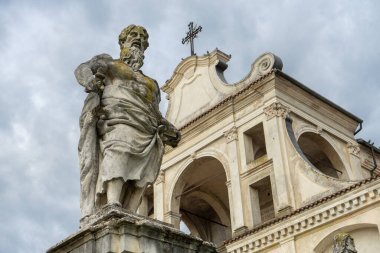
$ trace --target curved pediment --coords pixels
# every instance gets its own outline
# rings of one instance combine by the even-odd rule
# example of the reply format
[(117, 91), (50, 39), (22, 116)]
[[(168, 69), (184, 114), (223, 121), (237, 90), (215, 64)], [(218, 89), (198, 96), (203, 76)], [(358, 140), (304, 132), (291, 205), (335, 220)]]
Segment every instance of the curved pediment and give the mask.
[(265, 53), (255, 60), (251, 67), (251, 71), (247, 76), (237, 83), (229, 84), (226, 82), (223, 74), (224, 70), (228, 67), (227, 63), (230, 59), (230, 56), (216, 49), (216, 50), (203, 56), (191, 56), (183, 60), (176, 68), (173, 75), (161, 89), (168, 94), (169, 104), (166, 118), (178, 128), (180, 128), (189, 122), (210, 109), (226, 98), (237, 92), (274, 69), (282, 69), (282, 62), (280, 58), (271, 53)]

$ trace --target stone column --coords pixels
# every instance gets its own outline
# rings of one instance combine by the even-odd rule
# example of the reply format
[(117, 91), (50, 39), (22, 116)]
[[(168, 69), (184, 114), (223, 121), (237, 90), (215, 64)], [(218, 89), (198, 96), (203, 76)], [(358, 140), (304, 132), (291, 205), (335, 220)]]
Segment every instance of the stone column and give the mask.
[(165, 194), (164, 190), (165, 176), (165, 172), (161, 170), (159, 176), (158, 176), (154, 185), (154, 218), (161, 221), (164, 221), (164, 212), (165, 198), (164, 194)]
[(247, 228), (244, 223), (244, 216), (243, 209), (241, 185), (240, 178), (239, 161), (238, 142), (237, 127), (233, 127), (224, 133), (225, 138), (227, 143), (227, 151), (229, 159), (230, 173), (230, 184), (229, 191), (230, 195), (229, 197), (232, 217), (231, 221), (232, 231), (235, 235), (245, 231)]
[(266, 142), (266, 146), (268, 157), (272, 158), (274, 173), (274, 179), (277, 192), (273, 195), (277, 197), (277, 213), (284, 214), (291, 212), (291, 205), (290, 192), (287, 180), (288, 177), (290, 177), (289, 173), (285, 139), (286, 133), (285, 119), (289, 113), (289, 109), (278, 102), (276, 102), (263, 109), (267, 120), (264, 125), (264, 129)]

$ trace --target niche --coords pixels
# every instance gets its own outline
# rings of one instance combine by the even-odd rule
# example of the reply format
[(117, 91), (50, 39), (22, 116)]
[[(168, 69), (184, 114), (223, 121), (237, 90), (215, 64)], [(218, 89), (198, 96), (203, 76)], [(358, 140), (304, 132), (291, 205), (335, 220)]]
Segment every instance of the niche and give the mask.
[(262, 123), (260, 123), (252, 128), (245, 132), (244, 133), (244, 141), (246, 157), (246, 163), (248, 164), (261, 158), (265, 158), (267, 153), (266, 149), (264, 132)]
[(339, 179), (348, 179), (348, 177), (343, 164), (339, 156), (335, 150), (324, 138), (317, 134), (310, 132), (306, 132), (301, 135), (298, 140), (298, 143), (303, 153), (309, 162), (317, 169), (324, 174), (331, 177)]
[(273, 198), (270, 177), (268, 176), (250, 185), (251, 208), (252, 212), (253, 225), (256, 226), (261, 224), (274, 218), (275, 218), (275, 214)]

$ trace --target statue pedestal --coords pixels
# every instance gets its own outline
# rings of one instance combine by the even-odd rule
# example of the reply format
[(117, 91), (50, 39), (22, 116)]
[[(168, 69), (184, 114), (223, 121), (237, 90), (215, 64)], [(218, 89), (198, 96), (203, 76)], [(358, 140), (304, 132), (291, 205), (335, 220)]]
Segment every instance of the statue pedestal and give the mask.
[(212, 253), (216, 252), (215, 247), (211, 244), (193, 236), (187, 235), (175, 229), (169, 224), (145, 217), (130, 213), (119, 207), (115, 206), (107, 206), (90, 218), (87, 224), (81, 230), (65, 239), (48, 250), (47, 253), (143, 253)]

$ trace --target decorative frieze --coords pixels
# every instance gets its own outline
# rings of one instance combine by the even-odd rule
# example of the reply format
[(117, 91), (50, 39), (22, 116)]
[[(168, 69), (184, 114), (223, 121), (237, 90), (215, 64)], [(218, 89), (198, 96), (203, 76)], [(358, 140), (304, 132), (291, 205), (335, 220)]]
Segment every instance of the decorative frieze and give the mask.
[(224, 136), (226, 139), (227, 143), (229, 143), (230, 142), (238, 139), (237, 129), (235, 126), (233, 127), (225, 132), (224, 131)]
[(274, 117), (281, 117), (285, 119), (288, 115), (290, 111), (290, 109), (279, 102), (275, 102), (268, 106), (263, 109), (266, 116), (267, 120), (269, 120)]

